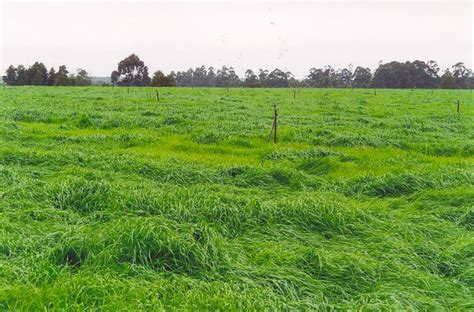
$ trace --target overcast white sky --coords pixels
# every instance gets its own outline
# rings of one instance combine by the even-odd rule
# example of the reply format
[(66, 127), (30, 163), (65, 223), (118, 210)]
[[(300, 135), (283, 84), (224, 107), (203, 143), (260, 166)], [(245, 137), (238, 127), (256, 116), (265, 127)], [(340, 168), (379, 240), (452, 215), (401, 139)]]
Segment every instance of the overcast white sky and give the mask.
[(47, 67), (65, 64), (69, 69), (84, 68), (95, 76), (108, 76), (120, 60), (131, 53), (137, 53), (153, 72), (159, 68), (166, 72), (186, 69), (202, 65), (218, 67), (225, 65), (233, 66), (240, 75), (248, 68), (256, 70), (260, 68), (290, 70), (299, 78), (305, 77), (310, 67), (321, 67), (329, 64), (336, 68), (345, 67), (350, 63), (375, 68), (379, 61), (436, 60), (443, 69), (461, 60), (471, 67), (473, 63), (473, 4), (471, 0), (457, 1), (356, 1), (268, 2), (230, 1), (210, 2), (193, 1), (185, 2), (135, 1), (23, 1), (1, 0), (1, 72), (10, 64), (31, 64), (37, 60), (45, 63)]

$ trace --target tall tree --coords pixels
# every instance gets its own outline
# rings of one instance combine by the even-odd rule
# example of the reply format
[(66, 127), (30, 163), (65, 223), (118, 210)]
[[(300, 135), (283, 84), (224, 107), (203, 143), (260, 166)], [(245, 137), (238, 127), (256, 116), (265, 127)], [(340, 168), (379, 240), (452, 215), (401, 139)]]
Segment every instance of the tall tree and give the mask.
[(207, 86), (207, 70), (205, 66), (203, 64), (201, 67), (197, 67), (194, 71), (193, 75), (192, 84), (193, 86), (200, 87)]
[(176, 86), (176, 82), (175, 80), (174, 73), (168, 74), (170, 75), (166, 75), (161, 71), (159, 70), (154, 73), (154, 75), (152, 79), (152, 86), (161, 87), (172, 87)]
[(17, 85), (29, 85), (30, 83), (30, 81), (28, 75), (28, 71), (23, 65), (19, 65), (17, 68)]
[(471, 70), (466, 67), (463, 62), (459, 62), (457, 63), (451, 67), (452, 73), (452, 75), (454, 78), (456, 85), (457, 88), (469, 88), (470, 86), (470, 77), (472, 73)]
[(28, 84), (35, 85), (44, 85), (46, 84), (47, 76), (47, 69), (45, 65), (42, 63), (36, 62), (28, 69), (27, 73), (28, 77)]
[(69, 73), (65, 65), (60, 65), (58, 71), (56, 74), (55, 85), (60, 86), (66, 86), (70, 84), (70, 80), (68, 75)]
[(372, 84), (374, 87), (395, 88), (431, 88), (437, 86), (438, 78), (437, 72), (438, 70), (436, 62), (431, 61), (427, 63), (417, 60), (412, 62), (407, 61), (403, 63), (399, 62), (392, 62), (384, 64), (380, 64), (376, 70), (373, 77)]
[(176, 87), (176, 74), (172, 70), (165, 78), (166, 86), (171, 87)]
[(91, 85), (91, 78), (87, 71), (83, 69), (78, 69), (77, 72), (76, 79), (76, 83), (74, 83), (78, 86), (84, 86)]
[(266, 87), (270, 87), (272, 88), (277, 87), (282, 88), (289, 87), (289, 79), (291, 75), (291, 73), (286, 73), (279, 69), (274, 69), (273, 71), (268, 74), (265, 85)]
[(345, 88), (351, 87), (352, 83), (352, 78), (353, 74), (352, 71), (349, 66), (349, 68), (343, 68), (342, 70), (338, 70), (336, 73), (336, 83), (332, 86), (335, 86)]
[(248, 70), (245, 73), (244, 87), (255, 88), (260, 86), (259, 80), (257, 76), (251, 69), (247, 69)]
[(2, 77), (5, 84), (12, 86), (17, 85), (18, 76), (17, 74), (17, 70), (14, 65), (10, 65), (7, 69), (5, 73), (7, 74)]
[(414, 82), (414, 86), (418, 88), (431, 88), (435, 87), (438, 83), (438, 79), (437, 70), (437, 64), (431, 60), (428, 64), (422, 61), (417, 60), (413, 62), (409, 62), (405, 63), (410, 67), (410, 74)]
[(309, 74), (305, 79), (306, 84), (310, 86), (323, 88), (332, 87), (336, 79), (335, 78), (335, 73), (334, 69), (330, 66), (325, 66), (323, 69), (311, 68)]
[(112, 71), (111, 76), (111, 82), (113, 86), (114, 84), (114, 86), (118, 83), (119, 79), (119, 75), (120, 76), (118, 71), (117, 70), (113, 70), (115, 71)]
[(393, 62), (384, 64), (380, 64), (374, 73), (372, 83), (372, 87), (385, 88), (412, 88), (416, 86), (411, 73), (410, 72), (410, 68), (407, 63)]
[(182, 71), (184, 72), (178, 71), (176, 74), (176, 82), (177, 86), (184, 87), (188, 87), (192, 86), (193, 80), (194, 71), (191, 68), (187, 71)]
[(455, 79), (453, 75), (450, 71), (449, 69), (446, 69), (444, 73), (441, 77), (440, 81), (439, 88), (444, 89), (452, 89), (456, 88), (456, 83)]
[(242, 83), (239, 77), (235, 72), (234, 68), (233, 67), (229, 67), (228, 74), (229, 74), (228, 79), (228, 86), (231, 87), (240, 87)]
[(55, 69), (52, 66), (50, 70), (48, 73), (47, 78), (46, 85), (51, 86), (55, 85), (56, 75)]
[(150, 79), (148, 73), (148, 69), (136, 54), (132, 54), (119, 62), (117, 71), (119, 75), (119, 84), (130, 86), (144, 86), (150, 84)]
[(426, 63), (427, 69), (427, 74), (432, 78), (436, 80), (439, 79), (438, 73), (440, 69), (436, 61), (432, 60), (431, 60)]
[(229, 81), (230, 83), (229, 75), (229, 71), (227, 67), (223, 65), (221, 69), (218, 69), (216, 77), (216, 86), (219, 87), (229, 87)]
[(216, 86), (216, 75), (214, 67), (209, 67), (207, 71), (207, 86), (212, 87)]
[(189, 86), (195, 87), (194, 86), (194, 70), (191, 68), (186, 71), (186, 75)]
[(264, 87), (266, 86), (266, 82), (268, 75), (268, 70), (259, 69), (258, 77), (260, 86)]
[(358, 88), (367, 88), (369, 87), (371, 83), (372, 75), (370, 70), (371, 69), (358, 66), (355, 70), (352, 77), (352, 86)]
[(151, 81), (152, 86), (160, 87), (165, 86), (164, 82), (166, 78), (165, 74), (161, 71), (159, 70), (155, 72), (152, 78), (152, 83)]

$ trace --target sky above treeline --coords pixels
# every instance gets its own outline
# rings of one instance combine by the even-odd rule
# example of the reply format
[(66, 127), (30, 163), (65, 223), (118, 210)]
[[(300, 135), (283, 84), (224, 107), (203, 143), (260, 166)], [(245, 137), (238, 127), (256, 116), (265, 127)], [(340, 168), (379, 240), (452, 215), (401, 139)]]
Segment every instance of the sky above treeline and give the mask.
[(193, 1), (185, 2), (88, 0), (84, 1), (24, 1), (2, 0), (1, 5), (1, 66), (2, 72), (11, 64), (30, 64), (39, 60), (49, 67), (65, 65), (71, 70), (84, 67), (92, 76), (109, 76), (119, 61), (131, 53), (137, 53), (153, 73), (158, 68), (166, 73), (203, 65), (216, 67), (233, 66), (240, 76), (248, 67), (256, 71), (260, 68), (289, 70), (298, 78), (303, 78), (311, 67), (330, 65), (336, 68), (359, 65), (375, 69), (380, 61), (436, 60), (442, 70), (460, 61), (473, 68), (473, 1), (352, 1), (271, 2), (227, 1), (209, 2)]

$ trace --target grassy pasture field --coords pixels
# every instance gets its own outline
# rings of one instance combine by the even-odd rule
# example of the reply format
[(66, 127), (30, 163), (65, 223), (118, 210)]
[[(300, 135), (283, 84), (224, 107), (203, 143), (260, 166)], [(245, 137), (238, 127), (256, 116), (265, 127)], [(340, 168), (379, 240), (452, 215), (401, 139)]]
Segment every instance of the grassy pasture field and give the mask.
[[(161, 88), (159, 104), (150, 88), (75, 87), (8, 87), (0, 90), (0, 310), (105, 310), (109, 311), (198, 310), (474, 310), (474, 101), (470, 90), (391, 90), (299, 89), (294, 100), (292, 89), (251, 89)], [(272, 103), (279, 105), (279, 142), (276, 146), (268, 139), (273, 119)], [(456, 114), (456, 98), (461, 102), (461, 114)]]

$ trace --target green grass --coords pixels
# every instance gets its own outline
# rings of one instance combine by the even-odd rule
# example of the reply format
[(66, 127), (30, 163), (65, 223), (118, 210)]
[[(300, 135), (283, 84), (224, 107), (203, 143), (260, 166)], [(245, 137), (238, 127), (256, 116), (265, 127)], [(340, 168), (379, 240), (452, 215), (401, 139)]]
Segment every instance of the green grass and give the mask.
[[(290, 89), (160, 89), (161, 101), (157, 104), (153, 89), (97, 87), (5, 87), (0, 94), (0, 310), (66, 310), (73, 311), (96, 310), (354, 310), (474, 310), (474, 102), (470, 90), (377, 90), (377, 96), (370, 90), (301, 89), (294, 100)], [(268, 142), (274, 103), (279, 106), (279, 145)], [(461, 100), (461, 113), (457, 115), (454, 101)]]

